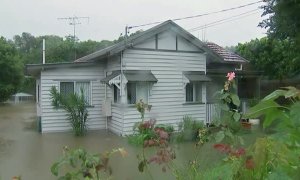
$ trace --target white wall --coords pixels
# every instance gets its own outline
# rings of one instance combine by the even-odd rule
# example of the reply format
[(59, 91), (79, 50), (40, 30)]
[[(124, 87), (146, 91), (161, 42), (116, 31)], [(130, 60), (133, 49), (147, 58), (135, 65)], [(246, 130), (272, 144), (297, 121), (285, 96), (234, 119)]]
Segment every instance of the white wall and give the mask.
[[(201, 53), (182, 52), (170, 51), (157, 51), (128, 49), (124, 53), (123, 57), (124, 65), (124, 70), (151, 70), (152, 72), (158, 80), (151, 89), (151, 94), (149, 98), (149, 104), (153, 105), (151, 112), (147, 114), (146, 118), (154, 117), (157, 121), (158, 124), (170, 124), (176, 127), (182, 119), (184, 115), (189, 115), (199, 120), (205, 121), (206, 113), (206, 104), (185, 104), (185, 93), (183, 84), (182, 71), (206, 71), (206, 56)], [(140, 121), (140, 115), (133, 106), (124, 110), (124, 125), (123, 134), (131, 134), (134, 123)], [(206, 93), (204, 90), (202, 96), (206, 97)]]
[(89, 114), (87, 124), (88, 129), (105, 129), (105, 118), (102, 114), (101, 106), (104, 99), (104, 85), (99, 82), (104, 76), (103, 69), (103, 65), (95, 65), (95, 66), (57, 69), (47, 70), (41, 72), (41, 97), (42, 125), (42, 132), (61, 131), (71, 130), (71, 127), (65, 115), (65, 111), (62, 109), (55, 110), (51, 104), (50, 91), (51, 87), (54, 86), (59, 87), (59, 82), (63, 80), (63, 81), (70, 80), (70, 81), (83, 80), (91, 81), (92, 87), (92, 107), (88, 107)]

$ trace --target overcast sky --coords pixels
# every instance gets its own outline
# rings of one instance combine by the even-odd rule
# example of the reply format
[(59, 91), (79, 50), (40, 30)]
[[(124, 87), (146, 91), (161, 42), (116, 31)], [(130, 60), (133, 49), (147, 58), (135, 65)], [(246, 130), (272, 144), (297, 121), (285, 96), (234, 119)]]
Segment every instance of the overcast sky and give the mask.
[[(80, 25), (76, 26), (76, 34), (80, 40), (86, 40), (90, 39), (99, 41), (104, 39), (111, 40), (116, 39), (123, 32), (126, 25), (136, 25), (158, 21), (160, 21), (211, 12), (238, 6), (257, 1), (258, 0), (159, 0), (108, 0), (104, 1), (100, 0), (0, 0), (0, 35), (10, 39), (15, 35), (24, 32), (28, 32), (36, 36), (45, 35), (54, 35), (65, 36), (73, 33), (73, 27), (69, 25), (67, 21), (59, 20), (56, 18), (65, 17), (79, 16), (90, 17), (89, 22), (83, 19)], [(235, 45), (239, 42), (245, 42), (255, 38), (259, 38), (265, 36), (265, 30), (257, 27), (258, 23), (262, 20), (261, 15), (261, 9), (248, 16), (236, 20), (210, 27), (205, 30), (205, 36), (208, 41), (211, 41), (223, 46)], [(255, 9), (262, 4), (257, 4), (248, 7), (223, 13), (180, 21), (175, 22), (187, 30), (229, 17), (250, 11)], [(191, 32), (197, 37), (202, 38), (203, 30)], [(146, 26), (141, 29), (146, 30), (152, 26)], [(142, 28), (131, 29), (132, 33), (133, 32)]]

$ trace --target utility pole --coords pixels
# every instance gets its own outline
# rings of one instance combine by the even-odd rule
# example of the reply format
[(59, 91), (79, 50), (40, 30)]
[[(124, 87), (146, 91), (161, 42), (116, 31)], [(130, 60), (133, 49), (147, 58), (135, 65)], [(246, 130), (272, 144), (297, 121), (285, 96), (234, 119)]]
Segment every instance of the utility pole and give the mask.
[(73, 27), (73, 32), (74, 48), (74, 60), (76, 60), (76, 25), (77, 25), (81, 24), (80, 20), (84, 19), (88, 20), (89, 23), (89, 17), (78, 17), (74, 15), (73, 17), (69, 17), (59, 18), (56, 19), (60, 20), (67, 20), (70, 26), (71, 24)]

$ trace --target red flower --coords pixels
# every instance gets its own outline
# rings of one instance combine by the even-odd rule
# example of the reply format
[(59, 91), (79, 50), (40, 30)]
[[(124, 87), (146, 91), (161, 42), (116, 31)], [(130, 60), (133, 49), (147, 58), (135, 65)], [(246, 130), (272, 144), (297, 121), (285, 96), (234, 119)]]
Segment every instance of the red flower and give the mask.
[(215, 143), (214, 148), (221, 152), (226, 153), (230, 153), (231, 151), (231, 147), (229, 145), (225, 144), (216, 144)]
[(254, 169), (255, 165), (254, 161), (252, 157), (248, 157), (245, 163), (245, 167), (248, 169), (252, 169), (250, 170)]
[(245, 154), (245, 152), (246, 152), (244, 148), (240, 148), (235, 151), (230, 154), (237, 157), (239, 157)]
[(166, 132), (161, 128), (157, 128), (156, 127), (155, 132), (159, 137), (161, 139), (168, 139), (169, 138), (169, 134)]

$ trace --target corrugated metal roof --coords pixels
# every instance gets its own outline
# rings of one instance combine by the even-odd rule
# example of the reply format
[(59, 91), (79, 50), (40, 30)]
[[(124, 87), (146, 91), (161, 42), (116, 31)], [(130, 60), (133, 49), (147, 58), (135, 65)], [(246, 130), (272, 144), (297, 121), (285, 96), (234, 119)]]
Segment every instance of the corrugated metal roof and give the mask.
[(190, 72), (183, 72), (184, 76), (190, 81), (193, 82), (197, 81), (206, 82), (210, 82), (211, 80), (210, 78), (206, 76), (203, 72), (194, 72), (188, 71)]
[[(123, 72), (124, 74), (124, 75), (128, 81), (146, 82), (157, 82), (157, 78), (153, 75), (151, 71), (147, 70), (127, 70)], [(103, 83), (107, 83), (112, 79), (121, 74), (121, 71), (115, 71), (110, 75), (109, 75), (105, 78), (100, 81)]]
[(140, 70), (135, 70), (137, 71), (131, 70), (133, 71), (125, 71), (124, 74), (127, 80), (130, 81), (136, 81), (153, 82), (157, 82), (157, 78), (153, 75), (151, 71), (143, 70), (144, 71)]
[(224, 61), (229, 62), (244, 62), (244, 63), (248, 62), (247, 60), (237, 54), (227, 50), (224, 48), (216, 44), (211, 42), (207, 42), (206, 44), (210, 49), (216, 53), (221, 57), (222, 57)]

